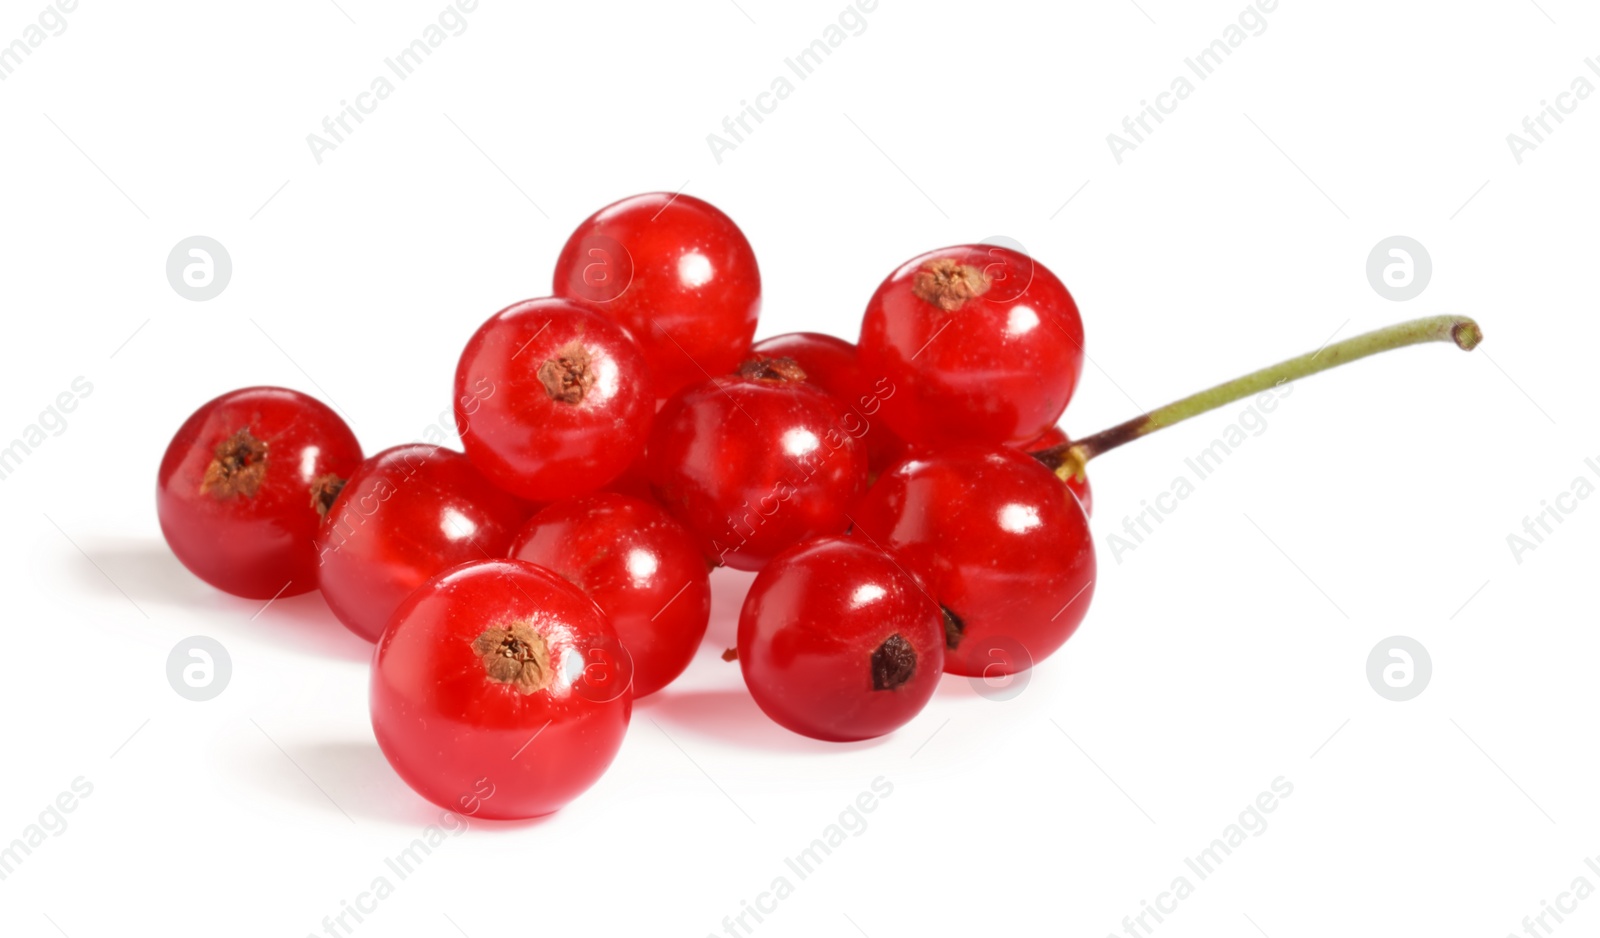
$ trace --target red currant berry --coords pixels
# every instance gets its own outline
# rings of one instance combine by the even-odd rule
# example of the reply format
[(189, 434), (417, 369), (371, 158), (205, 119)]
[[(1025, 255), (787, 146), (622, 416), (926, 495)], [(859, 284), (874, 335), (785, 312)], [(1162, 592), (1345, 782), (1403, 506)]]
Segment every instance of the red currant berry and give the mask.
[(876, 473), (899, 460), (904, 445), (887, 427), (879, 414), (883, 399), (893, 394), (884, 378), (875, 383), (866, 380), (860, 369), (855, 344), (827, 334), (802, 332), (779, 335), (755, 343), (750, 350), (752, 355), (764, 358), (789, 358), (795, 360), (807, 376), (807, 380), (833, 395), (850, 408), (854, 418), (846, 429), (853, 433), (860, 433), (868, 451), (870, 470)]
[(736, 224), (711, 204), (685, 194), (651, 193), (630, 197), (598, 211), (572, 233), (559, 255), (554, 276), (554, 294), (592, 302), (631, 332), (644, 349), (656, 395), (664, 399), (680, 389), (734, 369), (745, 355), (756, 328), (760, 303), (760, 278), (754, 252)]
[(528, 512), (525, 506), (484, 478), (462, 453), (428, 444), (408, 444), (382, 451), (361, 464), (344, 486), (316, 534), (315, 544), (321, 564), (321, 589), (331, 610), (350, 630), (370, 641), (377, 641), (396, 608), (425, 581), (448, 568), (470, 560), (504, 557)]
[(602, 316), (567, 300), (548, 298), (519, 302), (497, 313), (478, 329), (461, 355), (455, 379), (457, 421), (465, 451), (477, 467), (497, 485), (530, 501), (546, 502), (597, 490), (625, 471), (642, 450), (656, 402), (647, 380), (643, 355), (626, 332)]
[(828, 741), (851, 741), (881, 736), (906, 723), (924, 708), (938, 685), (944, 661), (945, 629), (939, 607), (894, 560), (863, 542), (839, 536), (808, 540), (777, 555), (755, 578), (742, 608), (737, 639), (738, 660), (747, 686), (761, 709), (776, 722), (797, 733)]
[(545, 569), (519, 561), (485, 560), (456, 566), (424, 584), (401, 605), (375, 652), (370, 697), (373, 728), (381, 750), (407, 784), (428, 800), (451, 811), (489, 819), (524, 819), (555, 812), (595, 783), (619, 750), (631, 716), (631, 668), (627, 655), (600, 609), (574, 586)]
[(614, 493), (599, 493), (558, 502), (535, 514), (512, 546), (511, 557), (548, 567), (579, 587), (604, 610), (633, 661), (635, 699), (653, 693), (677, 678), (690, 663), (706, 630), (710, 612), (711, 595), (707, 562), (693, 536), (654, 503)]
[[(1058, 427), (1053, 427), (1038, 438), (1019, 447), (1022, 451), (1031, 455), (1035, 455), (1056, 447), (1063, 446), (1070, 442), (1066, 434)], [(1068, 488), (1078, 499), (1086, 515), (1092, 517), (1092, 492), (1087, 476), (1070, 475), (1065, 481)]]
[(738, 569), (757, 570), (780, 551), (810, 536), (842, 533), (849, 527), (848, 508), (865, 487), (867, 460), (862, 443), (843, 428), (850, 423), (844, 406), (830, 395), (806, 383), (803, 371), (789, 359), (750, 359), (736, 374), (691, 387), (666, 403), (658, 415), (646, 452), (650, 480), (661, 504), (696, 533), (708, 557)]
[(1083, 361), (1083, 328), (1071, 294), (1049, 270), (1024, 254), (994, 245), (978, 244), (948, 248), (911, 259), (887, 278), (869, 301), (858, 348), (862, 372), (873, 380), (886, 379), (892, 393), (884, 397), (883, 416), (894, 433), (913, 443), (951, 444), (960, 442), (1025, 443), (1043, 434), (1062, 414), (1076, 387)]
[(253, 387), (229, 392), (205, 404), (185, 421), (167, 447), (158, 474), (157, 507), (162, 532), (175, 555), (191, 572), (218, 589), (246, 598), (261, 599), (305, 593), (317, 587), (317, 554), (312, 540), (329, 499), (362, 460), (361, 448), (345, 422), (327, 406), (299, 392), (276, 387)]
[(892, 554), (923, 582), (944, 610), (947, 628), (945, 671), (968, 676), (997, 676), (1021, 671), (1056, 651), (1078, 627), (1092, 598), (1096, 567), (1089, 526), (1082, 508), (1048, 467), (1016, 449), (966, 446), (903, 462), (880, 477), (855, 510), (856, 534), (869, 543)]

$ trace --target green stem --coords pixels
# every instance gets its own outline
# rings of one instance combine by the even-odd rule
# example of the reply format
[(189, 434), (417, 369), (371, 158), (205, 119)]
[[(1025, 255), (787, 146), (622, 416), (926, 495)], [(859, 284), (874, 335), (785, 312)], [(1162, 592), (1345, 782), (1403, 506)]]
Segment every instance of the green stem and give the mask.
[(1407, 321), (1347, 339), (1204, 390), (1087, 437), (1037, 454), (1038, 458), (1064, 479), (1082, 475), (1087, 462), (1103, 453), (1148, 434), (1266, 390), (1377, 353), (1425, 342), (1451, 341), (1463, 350), (1471, 350), (1482, 341), (1482, 331), (1473, 319), (1455, 316), (1438, 316)]

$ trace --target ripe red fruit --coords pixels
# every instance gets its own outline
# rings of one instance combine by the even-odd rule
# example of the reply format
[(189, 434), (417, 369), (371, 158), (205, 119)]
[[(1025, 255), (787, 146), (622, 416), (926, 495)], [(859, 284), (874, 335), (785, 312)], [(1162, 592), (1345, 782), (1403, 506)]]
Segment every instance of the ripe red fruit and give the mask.
[(554, 294), (590, 302), (630, 331), (644, 349), (656, 395), (664, 399), (680, 389), (734, 369), (747, 352), (757, 324), (760, 304), (760, 278), (754, 252), (735, 223), (711, 204), (687, 195), (660, 192), (632, 196), (600, 210), (577, 227), (561, 250), (555, 269)]
[[(1053, 427), (1038, 438), (1018, 447), (1024, 452), (1032, 455), (1069, 443), (1068, 436), (1058, 427)], [(1092, 492), (1087, 476), (1081, 478), (1072, 474), (1064, 481), (1068, 488), (1078, 499), (1086, 515), (1092, 517)]]
[(483, 560), (457, 566), (424, 584), (403, 603), (375, 651), (370, 698), (374, 733), (386, 758), (409, 786), (436, 805), (470, 816), (495, 819), (531, 818), (554, 812), (590, 787), (611, 763), (622, 742), (631, 714), (631, 665), (615, 633), (598, 607), (575, 587), (546, 569), (515, 560)]
[(531, 501), (545, 502), (597, 490), (623, 472), (642, 450), (656, 401), (645, 374), (644, 356), (624, 330), (597, 313), (564, 299), (546, 298), (515, 303), (492, 316), (472, 336), (460, 357), (455, 379), (457, 421), (465, 451), (482, 473), (498, 486)]
[(707, 562), (692, 535), (654, 503), (616, 493), (599, 493), (558, 502), (540, 511), (527, 523), (511, 549), (511, 557), (549, 568), (582, 589), (606, 613), (633, 662), (635, 699), (660, 690), (682, 673), (692, 659), (707, 628), (711, 599)]
[(738, 569), (757, 570), (777, 553), (810, 536), (842, 533), (849, 527), (848, 506), (864, 490), (868, 463), (863, 445), (844, 428), (849, 422), (845, 407), (832, 396), (808, 384), (798, 366), (788, 359), (751, 359), (737, 373), (690, 388), (668, 401), (657, 416), (647, 449), (647, 468), (659, 503), (696, 533), (708, 557)]
[(883, 399), (894, 394), (885, 377), (869, 381), (860, 368), (855, 344), (827, 334), (802, 332), (774, 336), (756, 343), (751, 348), (751, 355), (763, 358), (790, 358), (798, 363), (810, 382), (836, 397), (852, 411), (854, 418), (846, 428), (851, 433), (860, 433), (867, 448), (871, 472), (878, 472), (899, 459), (904, 445), (885, 424), (880, 413)]
[(851, 741), (880, 736), (902, 726), (924, 708), (938, 684), (944, 660), (945, 629), (939, 607), (894, 560), (863, 542), (839, 536), (808, 540), (776, 556), (755, 578), (742, 608), (738, 631), (738, 658), (745, 681), (760, 708), (776, 722), (799, 734), (830, 741)]
[(861, 371), (872, 379), (886, 378), (893, 392), (884, 398), (883, 415), (893, 431), (909, 442), (945, 445), (963, 442), (1026, 443), (1041, 435), (1058, 420), (1076, 388), (1083, 362), (1083, 329), (1074, 300), (1059, 280), (1041, 264), (1016, 251), (987, 243), (942, 249), (909, 260), (882, 283), (867, 306), (858, 345)]
[(244, 598), (262, 599), (305, 593), (317, 587), (317, 556), (312, 540), (331, 490), (354, 471), (362, 456), (359, 444), (344, 421), (321, 402), (290, 389), (253, 386), (224, 394), (203, 405), (181, 425), (165, 452), (158, 474), (157, 507), (161, 529), (172, 551), (189, 570), (214, 587)]
[(467, 561), (504, 556), (527, 515), (527, 507), (486, 480), (462, 453), (428, 444), (408, 444), (382, 451), (361, 464), (338, 494), (315, 536), (323, 595), (335, 615), (350, 631), (376, 642), (394, 612), (410, 593), (441, 571)]
[(965, 446), (906, 461), (882, 475), (854, 511), (855, 533), (867, 542), (892, 554), (920, 579), (945, 612), (947, 632), (945, 671), (968, 676), (998, 676), (1024, 670), (1057, 650), (1073, 634), (1090, 604), (1097, 567), (1086, 515), (1058, 478), (1034, 458), (1012, 448)]

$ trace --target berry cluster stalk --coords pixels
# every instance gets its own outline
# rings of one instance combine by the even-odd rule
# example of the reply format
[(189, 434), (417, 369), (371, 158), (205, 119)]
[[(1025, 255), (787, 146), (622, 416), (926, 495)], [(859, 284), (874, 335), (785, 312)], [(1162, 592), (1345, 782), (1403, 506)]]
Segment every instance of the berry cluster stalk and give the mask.
[(1347, 339), (1204, 390), (1087, 437), (1035, 454), (1062, 479), (1083, 476), (1088, 461), (1110, 450), (1148, 434), (1282, 384), (1385, 351), (1421, 343), (1449, 341), (1469, 352), (1482, 341), (1482, 331), (1473, 319), (1455, 316), (1438, 316), (1407, 321)]

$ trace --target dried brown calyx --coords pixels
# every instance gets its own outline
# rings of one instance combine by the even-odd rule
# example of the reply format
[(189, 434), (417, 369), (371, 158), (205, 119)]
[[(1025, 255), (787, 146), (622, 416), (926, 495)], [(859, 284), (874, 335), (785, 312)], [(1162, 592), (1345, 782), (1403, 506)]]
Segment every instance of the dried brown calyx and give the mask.
[(964, 621), (948, 608), (940, 606), (944, 622), (946, 648), (950, 650), (956, 649), (962, 638), (966, 627)]
[(320, 517), (326, 517), (337, 497), (347, 482), (336, 475), (330, 473), (316, 477), (311, 484), (310, 491), (311, 505)]
[(245, 426), (215, 446), (212, 458), (205, 471), (200, 488), (201, 494), (210, 494), (220, 499), (236, 496), (253, 497), (264, 480), (267, 468), (267, 443), (253, 435)]
[(736, 647), (729, 647), (724, 650), (721, 655), (721, 659), (726, 662), (732, 662), (738, 660), (738, 653)]
[(779, 383), (788, 383), (807, 380), (807, 374), (795, 359), (784, 357), (772, 358), (752, 357), (741, 364), (737, 372), (742, 378)]
[(969, 300), (983, 295), (991, 287), (991, 279), (978, 267), (962, 264), (953, 258), (940, 258), (928, 262), (913, 276), (912, 289), (915, 296), (948, 312), (958, 311)]
[(912, 645), (896, 632), (889, 637), (869, 656), (873, 690), (894, 690), (909, 681), (916, 671), (917, 656)]
[(548, 646), (542, 637), (524, 623), (507, 627), (492, 627), (484, 631), (472, 642), (472, 650), (481, 659), (488, 677), (492, 682), (512, 684), (523, 694), (531, 694), (547, 686), (551, 676)]
[(591, 368), (591, 356), (580, 343), (574, 342), (559, 350), (554, 358), (545, 360), (538, 369), (537, 375), (552, 400), (571, 405), (581, 403), (597, 378)]

